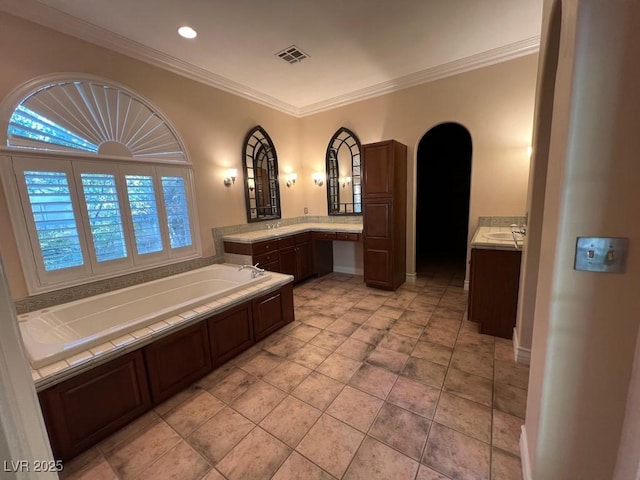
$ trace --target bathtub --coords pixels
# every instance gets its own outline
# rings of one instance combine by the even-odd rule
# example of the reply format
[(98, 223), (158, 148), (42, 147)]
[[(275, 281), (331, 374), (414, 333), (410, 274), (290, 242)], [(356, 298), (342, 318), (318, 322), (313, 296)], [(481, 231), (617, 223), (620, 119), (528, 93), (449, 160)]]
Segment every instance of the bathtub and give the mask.
[(20, 316), (19, 325), (28, 357), (33, 368), (37, 369), (151, 324), (208, 303), (266, 280), (271, 276), (267, 273), (252, 279), (251, 269), (240, 270), (235, 266), (215, 264), (207, 267), (95, 296), (48, 308)]

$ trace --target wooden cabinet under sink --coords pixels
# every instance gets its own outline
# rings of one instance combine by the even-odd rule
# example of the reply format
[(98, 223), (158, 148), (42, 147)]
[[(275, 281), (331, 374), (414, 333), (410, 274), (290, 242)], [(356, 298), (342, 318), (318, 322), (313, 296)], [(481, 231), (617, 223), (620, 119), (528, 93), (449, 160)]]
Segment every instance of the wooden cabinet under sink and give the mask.
[(301, 233), (280, 239), (279, 244), (280, 248), (279, 252), (280, 260), (280, 273), (290, 274), (294, 276), (294, 282), (299, 282), (313, 275), (314, 269), (312, 259), (312, 254), (311, 233)]
[(521, 250), (507, 250), (472, 248), (471, 252), (470, 275), (470, 288), (468, 314), (470, 321), (479, 323), (481, 333), (508, 339), (512, 338), (516, 320), (520, 270)]

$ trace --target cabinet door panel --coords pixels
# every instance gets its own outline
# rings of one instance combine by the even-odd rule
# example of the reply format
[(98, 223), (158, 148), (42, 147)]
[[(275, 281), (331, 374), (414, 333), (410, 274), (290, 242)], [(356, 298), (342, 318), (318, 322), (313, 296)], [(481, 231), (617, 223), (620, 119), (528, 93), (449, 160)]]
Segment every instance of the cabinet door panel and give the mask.
[(251, 303), (247, 302), (226, 312), (220, 314), (213, 317), (208, 320), (209, 335), (214, 366), (218, 366), (250, 347), (254, 342), (251, 308)]
[(389, 251), (385, 249), (378, 249), (365, 247), (364, 252), (365, 260), (364, 258), (365, 277), (368, 284), (386, 287), (390, 287), (391, 269), (391, 255)]
[(44, 417), (54, 454), (58, 459), (67, 460), (111, 434), (152, 407), (148, 388), (142, 352), (138, 350), (109, 362), (45, 390), (39, 394)]
[(143, 349), (147, 366), (152, 397), (154, 404), (158, 404), (192, 383), (212, 370), (210, 346), (206, 322), (202, 321), (194, 325), (186, 328), (157, 341)]
[(363, 226), (364, 230), (364, 235), (366, 239), (378, 238), (379, 239), (390, 239), (392, 226), (391, 218), (392, 204), (391, 202), (377, 202), (375, 203), (366, 203), (364, 209), (364, 222)]
[(470, 313), (470, 320), (481, 324), (481, 333), (511, 339), (516, 320), (521, 252), (517, 251), (489, 250), (473, 248), (471, 252), (472, 266), (470, 292), (470, 302), (472, 306)]
[(292, 284), (287, 284), (278, 291), (252, 300), (254, 332), (256, 341), (260, 340), (294, 319), (293, 308), (293, 289)]
[(292, 275), (296, 275), (295, 247), (293, 246), (291, 247), (286, 247), (280, 251), (280, 273)]
[(381, 142), (381, 143), (366, 145), (363, 148), (363, 164), (364, 168), (363, 175), (363, 192), (365, 197), (376, 196), (390, 196), (393, 192), (393, 170), (392, 166), (393, 156), (393, 145), (389, 142)]
[(298, 275), (297, 280), (303, 280), (309, 277), (313, 274), (312, 259), (312, 249), (310, 240), (296, 245), (296, 271)]

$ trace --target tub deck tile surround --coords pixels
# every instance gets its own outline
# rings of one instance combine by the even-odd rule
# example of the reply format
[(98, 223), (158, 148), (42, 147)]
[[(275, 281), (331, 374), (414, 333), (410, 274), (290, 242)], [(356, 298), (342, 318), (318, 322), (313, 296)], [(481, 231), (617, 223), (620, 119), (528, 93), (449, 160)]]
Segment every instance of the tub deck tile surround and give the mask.
[(32, 371), (32, 375), (37, 391), (42, 390), (109, 360), (142, 347), (180, 327), (189, 325), (211, 315), (239, 304), (258, 294), (277, 289), (293, 280), (292, 276), (270, 272), (270, 278), (241, 292), (222, 297), (211, 303), (191, 310), (185, 311), (161, 321), (106, 342), (81, 353)]
[[(513, 362), (513, 342), (478, 334), (478, 325), (465, 320), (466, 293), (462, 287), (463, 274), (435, 271), (389, 295), (365, 287), (362, 277), (334, 273), (296, 286), (293, 294), (297, 321), (267, 338), (99, 444), (65, 465), (62, 479), (105, 478), (120, 480), (131, 478), (120, 468), (150, 451), (158, 452), (134, 478), (188, 478), (208, 480), (227, 478), (323, 478), (371, 478), (464, 480), (472, 478), (521, 480), (517, 441), (524, 415), (527, 369)], [(334, 342), (316, 341), (336, 334), (327, 329), (334, 321), (387, 315), (391, 305), (404, 313), (395, 312), (367, 343), (360, 342), (358, 329)], [(349, 290), (367, 305), (379, 304), (376, 310), (366, 312), (353, 305), (329, 322), (317, 321)], [(450, 361), (461, 353), (478, 351), (490, 369), (478, 377), (473, 364)], [(419, 360), (445, 380), (430, 382), (431, 374), (406, 376), (406, 366)], [(399, 348), (404, 364), (380, 362), (381, 345)], [(433, 308), (427, 311), (412, 307), (401, 299), (415, 294), (415, 298), (428, 298)], [(193, 433), (171, 427), (178, 414), (184, 424), (199, 425)], [(189, 461), (175, 461), (175, 445), (189, 453)], [(251, 397), (251, 410), (241, 395), (248, 390), (269, 393)], [(159, 430), (161, 424), (165, 436), (151, 435), (147, 432)], [(407, 434), (399, 437), (397, 425), (404, 425)], [(302, 325), (315, 335), (300, 335)], [(215, 411), (198, 407), (203, 404), (216, 406)], [(439, 363), (421, 359), (426, 355)], [(169, 427), (177, 434), (168, 435)]]

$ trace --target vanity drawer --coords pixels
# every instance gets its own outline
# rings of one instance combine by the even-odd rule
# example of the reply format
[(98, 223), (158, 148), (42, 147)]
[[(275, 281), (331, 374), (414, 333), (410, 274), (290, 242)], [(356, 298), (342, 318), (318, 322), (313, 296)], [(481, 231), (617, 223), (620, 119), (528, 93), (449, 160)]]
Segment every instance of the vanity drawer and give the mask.
[(319, 240), (336, 240), (336, 232), (314, 232), (313, 237), (314, 239)]
[(289, 235), (291, 236), (284, 237), (279, 239), (278, 244), (279, 244), (279, 248), (283, 248), (287, 247), (294, 246), (296, 242), (296, 236), (294, 235)]
[(338, 232), (336, 234), (336, 239), (340, 241), (359, 241), (359, 235), (358, 233)]
[(279, 261), (279, 253), (276, 249), (276, 251), (266, 253), (259, 255), (253, 255), (253, 264), (258, 263), (260, 267), (275, 262)]
[(271, 240), (260, 242), (253, 244), (252, 251), (254, 256), (270, 252), (278, 251), (278, 239), (273, 239), (275, 240)]
[(295, 237), (295, 243), (298, 244), (311, 241), (312, 237), (311, 232), (305, 232), (307, 233), (296, 234)]

